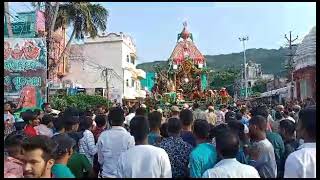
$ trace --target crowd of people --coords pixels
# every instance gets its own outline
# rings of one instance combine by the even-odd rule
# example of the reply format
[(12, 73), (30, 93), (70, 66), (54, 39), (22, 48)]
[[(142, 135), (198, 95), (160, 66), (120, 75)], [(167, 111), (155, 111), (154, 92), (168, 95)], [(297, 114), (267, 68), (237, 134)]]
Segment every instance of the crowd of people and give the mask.
[(81, 111), (71, 106), (63, 111), (53, 110), (49, 103), (45, 103), (42, 110), (28, 110), (21, 113), (21, 119), (14, 116), (14, 105), (10, 102), (5, 102), (4, 107), (5, 141), (4, 178), (135, 178), (141, 177), (160, 178), (182, 178), (186, 177), (203, 178), (316, 178), (316, 106), (312, 105), (302, 108), (296, 104), (289, 107), (281, 105), (272, 108), (265, 105), (250, 107), (244, 105), (230, 106), (222, 105), (217, 109), (210, 104), (204, 108), (195, 101), (191, 106), (185, 103), (182, 108), (175, 105), (170, 107), (170, 114), (164, 115), (162, 108), (155, 108), (151, 109), (143, 105), (129, 107), (116, 105), (108, 109), (103, 106), (98, 106), (93, 110)]

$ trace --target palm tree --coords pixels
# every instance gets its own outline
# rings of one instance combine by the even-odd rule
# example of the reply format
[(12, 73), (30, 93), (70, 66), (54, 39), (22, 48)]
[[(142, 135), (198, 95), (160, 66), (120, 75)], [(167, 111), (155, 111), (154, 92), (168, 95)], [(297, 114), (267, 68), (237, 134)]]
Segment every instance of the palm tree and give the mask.
[(84, 39), (84, 35), (90, 35), (90, 37), (94, 38), (98, 35), (98, 30), (105, 31), (107, 23), (107, 18), (109, 14), (105, 8), (99, 4), (93, 4), (89, 2), (68, 2), (64, 3), (60, 3), (59, 10), (55, 24), (54, 31), (61, 27), (65, 28), (68, 26), (73, 28), (71, 36), (67, 43), (67, 44), (59, 58), (57, 63), (54, 63), (53, 66), (54, 68), (60, 62), (66, 51), (69, 47), (73, 39)]
[(40, 10), (41, 4), (41, 2), (31, 2), (31, 5), (35, 8), (37, 9), (35, 10)]

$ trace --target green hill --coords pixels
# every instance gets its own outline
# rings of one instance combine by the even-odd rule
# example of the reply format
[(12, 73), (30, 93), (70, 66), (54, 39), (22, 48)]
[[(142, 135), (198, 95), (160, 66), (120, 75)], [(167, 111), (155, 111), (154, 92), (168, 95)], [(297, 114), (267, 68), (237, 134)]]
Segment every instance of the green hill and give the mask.
[[(269, 74), (273, 74), (284, 75), (285, 73), (284, 64), (287, 58), (286, 54), (290, 54), (287, 48), (271, 49), (265, 49), (261, 48), (259, 49), (248, 49), (246, 52), (247, 61), (251, 60), (256, 63), (261, 64), (263, 73)], [(217, 55), (205, 55), (207, 66), (217, 71), (219, 70), (226, 69), (232, 67), (239, 69), (243, 63), (243, 52), (238, 53), (225, 54)], [(149, 71), (153, 71), (153, 68), (156, 64), (162, 66), (166, 66), (166, 61), (153, 61), (155, 62), (142, 63), (136, 66), (141, 69), (147, 72)]]

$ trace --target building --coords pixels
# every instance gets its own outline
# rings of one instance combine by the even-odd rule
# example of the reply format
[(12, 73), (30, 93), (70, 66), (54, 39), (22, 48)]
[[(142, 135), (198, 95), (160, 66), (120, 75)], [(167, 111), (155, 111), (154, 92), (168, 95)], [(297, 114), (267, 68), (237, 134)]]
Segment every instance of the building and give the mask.
[[(262, 78), (262, 73), (261, 64), (254, 63), (252, 60), (249, 60), (246, 64), (246, 71), (247, 87), (250, 88), (254, 85), (257, 80)], [(242, 87), (245, 87), (244, 75), (243, 68), (242, 71)]]
[[(33, 38), (38, 37), (38, 35), (39, 31), (43, 32), (45, 27), (44, 22), (44, 13), (41, 11), (32, 11), (28, 12), (18, 12), (16, 15), (16, 19), (12, 20), (10, 18), (12, 30), (13, 36), (12, 38)], [(5, 21), (4, 32), (4, 37), (7, 38), (8, 36), (7, 24)]]
[(70, 58), (70, 73), (63, 79), (73, 82), (73, 87), (76, 84), (86, 89), (103, 89), (104, 93), (102, 95), (107, 96), (105, 70), (108, 67), (108, 76), (109, 98), (112, 99), (117, 99), (118, 103), (122, 100), (127, 101), (135, 101), (145, 97), (145, 91), (141, 89), (141, 85), (140, 80), (146, 78), (146, 73), (140, 69), (136, 69), (137, 61), (137, 55), (136, 47), (131, 37), (120, 32), (121, 33), (111, 33), (98, 35), (95, 39), (89, 37), (85, 39), (84, 44), (75, 46), (73, 49), (79, 49), (75, 52), (71, 52), (72, 56), (76, 56), (78, 58)]
[(281, 77), (275, 76), (274, 78), (270, 80), (266, 83), (266, 87), (267, 91), (269, 91), (285, 87), (286, 85), (287, 87), (287, 78), (285, 77)]
[(141, 82), (142, 89), (146, 90), (146, 91), (150, 92), (153, 86), (154, 86), (155, 80), (155, 73), (153, 72), (146, 72), (146, 78), (141, 80), (140, 82)]
[(62, 86), (62, 78), (67, 75), (68, 71), (68, 52), (66, 52), (63, 56), (59, 62), (59, 59), (67, 43), (67, 39), (66, 30), (65, 28), (58, 28), (52, 35), (53, 40), (51, 48), (52, 48), (51, 53), (48, 57), (49, 57), (49, 61), (54, 62), (58, 62), (58, 64), (56, 68), (55, 67), (52, 71), (48, 72), (51, 73), (51, 82), (49, 88), (53, 88), (57, 87), (58, 88)]
[(316, 98), (316, 26), (311, 29), (311, 30), (304, 38), (302, 42), (298, 47), (296, 51), (296, 55), (293, 59), (294, 63), (294, 70), (293, 75), (295, 83), (296, 94), (296, 98), (300, 100), (303, 100), (309, 97)]

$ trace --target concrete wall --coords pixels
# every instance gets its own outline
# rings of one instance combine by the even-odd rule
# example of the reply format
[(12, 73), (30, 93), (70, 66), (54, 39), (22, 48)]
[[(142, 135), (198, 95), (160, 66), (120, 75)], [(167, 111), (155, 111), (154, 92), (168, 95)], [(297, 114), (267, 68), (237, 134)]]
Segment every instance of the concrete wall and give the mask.
[[(70, 60), (71, 69), (69, 75), (67, 75), (65, 79), (69, 79), (74, 82), (83, 86), (83, 88), (106, 88), (105, 79), (101, 77), (101, 70), (91, 66), (98, 66), (93, 64), (95, 63), (112, 69), (118, 76), (111, 74), (109, 81), (109, 89), (111, 93), (115, 90), (117, 92), (121, 92), (121, 98), (125, 96), (130, 99), (134, 99), (137, 95), (136, 90), (139, 85), (139, 80), (133, 78), (133, 72), (136, 68), (137, 61), (135, 60), (135, 64), (132, 64), (131, 60), (136, 58), (136, 51), (135, 46), (130, 37), (122, 34), (111, 33), (105, 36), (99, 37), (98, 36), (95, 40), (88, 38), (83, 46), (83, 54), (85, 62), (79, 61)], [(129, 56), (129, 62), (127, 62), (127, 56)], [(126, 85), (128, 79), (129, 86)], [(90, 63), (92, 60), (94, 63)], [(131, 85), (133, 80), (133, 86)]]

